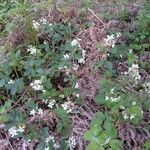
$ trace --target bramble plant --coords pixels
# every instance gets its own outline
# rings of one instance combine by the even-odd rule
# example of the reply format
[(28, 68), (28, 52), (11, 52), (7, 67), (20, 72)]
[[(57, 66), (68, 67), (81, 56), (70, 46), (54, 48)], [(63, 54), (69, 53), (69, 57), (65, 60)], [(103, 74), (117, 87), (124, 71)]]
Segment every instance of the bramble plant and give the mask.
[[(0, 123), (4, 125), (4, 130), (12, 140), (16, 141), (21, 138), (28, 143), (35, 142), (35, 150), (53, 150), (57, 149), (66, 150), (72, 150), (76, 149), (78, 139), (72, 133), (72, 123), (71, 116), (81, 115), (79, 109), (83, 107), (82, 94), (82, 90), (80, 90), (78, 79), (79, 78), (78, 71), (86, 66), (87, 56), (90, 50), (86, 50), (82, 48), (82, 39), (75, 38), (78, 30), (86, 29), (90, 26), (95, 27), (93, 24), (83, 23), (83, 20), (73, 19), (69, 21), (61, 21), (58, 23), (50, 21), (46, 18), (40, 16), (38, 12), (45, 8), (50, 16), (50, 9), (55, 1), (50, 1), (52, 0), (31, 3), (30, 1), (26, 0), (11, 1), (3, 0), (0, 6), (0, 25), (1, 37), (7, 36), (18, 29), (25, 32), (25, 41), (14, 46), (10, 44), (9, 49), (11, 49), (7, 58), (0, 66)], [(95, 110), (95, 114), (91, 114), (93, 118), (89, 121), (89, 125), (83, 134), (86, 145), (86, 150), (118, 150), (123, 149), (125, 144), (118, 134), (118, 128), (121, 123), (125, 123), (137, 126), (142, 122), (145, 111), (149, 111), (150, 105), (150, 84), (148, 76), (150, 67), (147, 57), (150, 47), (149, 41), (150, 29), (150, 17), (149, 5), (145, 5), (136, 18), (132, 18), (136, 23), (136, 28), (130, 31), (110, 29), (107, 35), (98, 46), (99, 52), (104, 55), (101, 60), (96, 62), (95, 65), (91, 66), (93, 73), (95, 70), (101, 73), (101, 77), (99, 83), (100, 90), (96, 93), (95, 99), (96, 105), (104, 107), (103, 111)], [(85, 12), (94, 7), (94, 3), (90, 0), (84, 0), (81, 6), (81, 13)], [(122, 21), (129, 21), (127, 10), (119, 14)], [(141, 147), (147, 150), (149, 149), (150, 142), (147, 140)], [(90, 36), (94, 33), (90, 28)], [(93, 10), (94, 17), (98, 18)], [(6, 41), (4, 49), (8, 46)], [(119, 63), (123, 66), (120, 70)], [(93, 42), (87, 43), (91, 46)], [(68, 8), (68, 4), (63, 9)], [(108, 28), (104, 24), (104, 29)], [(73, 2), (69, 0), (69, 4)], [(149, 120), (145, 123), (149, 124)]]

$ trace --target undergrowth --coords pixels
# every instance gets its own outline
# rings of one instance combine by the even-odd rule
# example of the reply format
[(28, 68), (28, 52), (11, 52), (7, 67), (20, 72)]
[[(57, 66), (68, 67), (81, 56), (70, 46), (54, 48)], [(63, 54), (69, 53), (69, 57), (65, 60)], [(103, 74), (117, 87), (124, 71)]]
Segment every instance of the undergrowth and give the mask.
[[(38, 13), (43, 9), (51, 8), (52, 4), (51, 1), (36, 3), (31, 3), (25, 0), (11, 1), (3, 0), (0, 6), (0, 23), (1, 37), (6, 37), (9, 33), (15, 31), (17, 27), (25, 33), (25, 39), (22, 43), (10, 47), (10, 53), (5, 63), (0, 65), (0, 124), (4, 124), (4, 130), (12, 140), (23, 139), (27, 142), (36, 141), (36, 145), (35, 149), (39, 150), (58, 149), (65, 150), (69, 149), (74, 150), (77, 144), (75, 138), (70, 136), (72, 127), (71, 124), (70, 116), (78, 113), (76, 108), (80, 106), (84, 103), (78, 82), (77, 72), (80, 67), (84, 67), (86, 63), (86, 52), (80, 44), (81, 39), (76, 39), (75, 36), (78, 31), (78, 27), (74, 19), (68, 23), (62, 21), (58, 23), (50, 22), (43, 18), (38, 21)], [(137, 17), (131, 17), (136, 23), (136, 27), (133, 31), (118, 30), (110, 29), (107, 36), (100, 45), (100, 51), (105, 53), (107, 59), (101, 60), (94, 65), (93, 70), (97, 70), (101, 71), (102, 76), (99, 83), (100, 89), (95, 99), (96, 103), (104, 107), (106, 111), (102, 112), (97, 112), (91, 122), (89, 130), (85, 132), (84, 137), (87, 142), (86, 150), (98, 150), (111, 149), (113, 150), (124, 149), (125, 144), (120, 138), (118, 134), (118, 129), (121, 123), (127, 123), (135, 125), (139, 125), (143, 119), (144, 112), (149, 111), (150, 105), (150, 82), (148, 77), (150, 66), (147, 58), (150, 48), (149, 40), (150, 32), (150, 6), (148, 1)], [(127, 13), (119, 13), (118, 16), (122, 21), (130, 21), (126, 18), (130, 18)], [(82, 7), (86, 9), (81, 11), (86, 12), (93, 1), (86, 1)], [(150, 146), (150, 141), (146, 141), (140, 148), (148, 150)], [(118, 68), (119, 64), (121, 64), (121, 68)], [(147, 127), (150, 121), (147, 121)], [(90, 25), (86, 26), (85, 22), (84, 28)], [(120, 42), (122, 40), (125, 42)]]

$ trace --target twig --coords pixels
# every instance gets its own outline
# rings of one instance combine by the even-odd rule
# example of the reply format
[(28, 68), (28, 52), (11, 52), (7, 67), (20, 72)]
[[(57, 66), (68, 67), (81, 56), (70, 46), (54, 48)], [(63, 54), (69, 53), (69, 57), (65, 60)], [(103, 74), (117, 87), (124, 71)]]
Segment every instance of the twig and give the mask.
[(16, 101), (14, 105), (9, 108), (8, 110), (3, 113), (0, 113), (1, 116), (2, 114), (2, 116), (6, 114), (19, 103), (27, 92), (28, 91), (28, 87), (27, 87), (20, 98)]
[(5, 133), (4, 133), (6, 138), (8, 142), (10, 147), (11, 147), (12, 150), (14, 150), (14, 149), (11, 143), (10, 143), (8, 135)]
[(105, 27), (105, 23), (94, 13), (94, 11), (89, 8), (87, 9), (100, 21)]

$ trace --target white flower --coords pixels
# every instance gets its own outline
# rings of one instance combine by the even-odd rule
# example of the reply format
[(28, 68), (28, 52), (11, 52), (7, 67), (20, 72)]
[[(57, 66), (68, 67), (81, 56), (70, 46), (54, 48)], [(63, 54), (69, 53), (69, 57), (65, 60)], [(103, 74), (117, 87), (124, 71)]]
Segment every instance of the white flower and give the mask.
[(33, 21), (33, 25), (36, 30), (38, 30), (40, 26), (40, 24), (34, 20)]
[(52, 26), (54, 24), (50, 23), (49, 26)]
[(54, 136), (50, 135), (50, 136), (46, 138), (46, 143), (51, 142), (49, 141), (55, 142)]
[(11, 127), (8, 131), (11, 137), (13, 137), (17, 135), (18, 135), (17, 132), (17, 130), (15, 126), (13, 127)]
[(40, 107), (38, 110), (38, 114), (41, 115), (43, 115), (44, 112), (43, 111)]
[(25, 130), (25, 126), (19, 126), (18, 130), (16, 131), (23, 133)]
[(66, 143), (67, 143), (69, 148), (71, 149), (69, 150), (73, 150), (75, 147), (77, 143), (76, 144), (76, 140), (75, 137), (70, 137)]
[(49, 102), (48, 106), (49, 108), (53, 108), (54, 104), (55, 106), (56, 101), (53, 99)]
[(105, 97), (106, 101), (109, 100), (109, 97), (107, 96)]
[(79, 60), (78, 58), (78, 63), (83, 64), (85, 63), (85, 59), (84, 58), (80, 58)]
[(43, 150), (49, 150), (49, 147), (47, 147)]
[(47, 22), (48, 21), (44, 18), (41, 18), (40, 21), (42, 24), (46, 24)]
[(130, 54), (134, 52), (133, 51), (131, 48), (129, 51)]
[(54, 143), (53, 147), (56, 149), (60, 148), (60, 145), (58, 143)]
[(36, 48), (32, 46), (28, 46), (30, 47), (27, 49), (27, 52), (30, 52), (31, 55), (35, 55), (37, 52)]
[(120, 109), (124, 110), (126, 108), (122, 105), (120, 105)]
[(34, 116), (36, 113), (37, 112), (33, 109), (29, 112), (31, 113), (29, 114)]
[(80, 42), (79, 44), (78, 40), (74, 39), (71, 43), (72, 46), (79, 46), (80, 48)]
[(123, 117), (125, 120), (129, 118), (127, 114), (125, 113), (123, 116)]
[(76, 82), (75, 88), (78, 89), (79, 88), (79, 84), (77, 83)]
[(78, 99), (80, 96), (79, 94), (75, 94), (75, 95)]
[(63, 109), (67, 111), (67, 113), (71, 113), (75, 107), (73, 102), (69, 101), (67, 102), (66, 102), (63, 104), (60, 105), (64, 108)]
[(121, 33), (119, 31), (117, 34), (116, 32), (117, 38), (119, 38), (121, 37)]
[(64, 98), (65, 96), (66, 95), (62, 94), (58, 96), (61, 98)]
[(137, 104), (136, 103), (134, 100), (132, 103), (133, 106)]
[(139, 69), (138, 71), (139, 67), (138, 64), (134, 64), (134, 62), (131, 67), (130, 67), (128, 71), (128, 75), (133, 79), (134, 79), (137, 84), (137, 81), (141, 79), (141, 77), (139, 73)]
[(106, 139), (104, 144), (102, 145), (105, 145), (109, 143), (111, 138), (112, 137), (110, 137)]
[(107, 46), (114, 47), (116, 42), (114, 35), (113, 34), (111, 35), (107, 35), (107, 38), (104, 39), (104, 45)]
[(130, 117), (131, 120), (136, 117), (135, 116), (133, 113)]
[(42, 92), (44, 89), (44, 88), (42, 84), (42, 80), (34, 80), (30, 85), (34, 90), (39, 91), (41, 90)]
[(84, 50), (82, 50), (82, 57), (85, 58), (86, 51)]
[(34, 20), (33, 21), (33, 25), (36, 30), (38, 30), (38, 29), (40, 26), (40, 24)]
[(13, 84), (15, 82), (11, 79), (8, 83), (9, 84)]
[(62, 56), (66, 59), (69, 59), (69, 55), (67, 54), (66, 54)]
[(113, 94), (114, 93), (115, 87), (111, 89), (110, 92), (111, 93)]
[(73, 70), (76, 70), (74, 71), (78, 70), (79, 66), (80, 65), (74, 64), (73, 65)]

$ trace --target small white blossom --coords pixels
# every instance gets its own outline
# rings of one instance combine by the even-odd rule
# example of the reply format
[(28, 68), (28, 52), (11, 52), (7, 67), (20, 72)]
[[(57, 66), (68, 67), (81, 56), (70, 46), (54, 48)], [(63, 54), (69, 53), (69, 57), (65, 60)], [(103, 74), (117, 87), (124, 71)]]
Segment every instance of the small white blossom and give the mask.
[(69, 101), (67, 102), (66, 102), (63, 104), (60, 105), (64, 108), (63, 109), (67, 111), (67, 113), (71, 113), (75, 107), (73, 102)]
[(25, 131), (25, 126), (19, 126), (18, 130), (16, 130), (22, 133)]
[(117, 38), (119, 38), (121, 37), (121, 33), (119, 31), (117, 34), (116, 32)]
[(9, 84), (13, 84), (15, 82), (11, 79), (8, 83)]
[(76, 144), (76, 140), (75, 137), (70, 137), (67, 142), (68, 146), (70, 149), (71, 150), (73, 150), (76, 146), (77, 142)]
[(54, 108), (52, 107), (54, 106), (56, 102), (53, 98), (48, 104), (49, 109), (50, 108)]
[(111, 137), (110, 137), (106, 139), (104, 144), (102, 145), (105, 145), (109, 143), (111, 139)]
[(38, 30), (40, 26), (40, 24), (34, 20), (33, 21), (33, 25), (36, 30)]
[(31, 115), (35, 116), (36, 112), (33, 108), (30, 112), (30, 116)]
[(131, 120), (136, 117), (135, 116), (133, 113), (130, 117)]
[(80, 48), (80, 42), (79, 44), (78, 40), (74, 39), (71, 43), (72, 46), (79, 46)]
[(43, 150), (50, 150), (49, 147), (47, 147)]
[(139, 69), (138, 71), (139, 67), (138, 64), (134, 64), (134, 62), (131, 67), (130, 67), (128, 71), (128, 75), (137, 82), (137, 81), (141, 79), (141, 77), (139, 73)]
[(66, 54), (62, 56), (66, 59), (69, 59), (69, 55), (67, 54)]
[(48, 21), (44, 18), (41, 18), (40, 21), (42, 24), (46, 24), (47, 22)]
[(123, 117), (125, 120), (129, 118), (129, 116), (125, 113), (123, 116)]
[(80, 96), (79, 94), (75, 94), (75, 95), (78, 99)]
[(44, 112), (43, 111), (40, 107), (38, 110), (38, 114), (41, 115), (43, 115)]
[(115, 88), (112, 88), (110, 91), (110, 93), (112, 93), (113, 95)]
[(122, 105), (120, 105), (120, 109), (124, 110), (126, 108)]
[(107, 38), (104, 39), (104, 45), (107, 46), (114, 47), (116, 42), (114, 35), (113, 34), (111, 35), (107, 35)]
[(85, 63), (85, 59), (84, 58), (80, 58), (79, 60), (78, 58), (78, 63), (83, 64)]
[(54, 24), (50, 23), (49, 26), (52, 26)]
[(134, 52), (133, 51), (131, 48), (129, 51), (130, 54)]
[(78, 89), (79, 88), (79, 84), (77, 83), (76, 82), (75, 88)]
[(66, 95), (62, 94), (58, 96), (61, 98), (64, 98), (65, 96)]
[(53, 147), (56, 149), (60, 148), (60, 145), (58, 143), (54, 143)]
[(15, 126), (13, 127), (11, 127), (8, 131), (11, 137), (13, 137), (17, 135), (18, 135), (17, 132), (17, 130)]
[(134, 100), (132, 103), (133, 106), (137, 104), (136, 103)]
[(27, 50), (28, 53), (29, 51), (31, 55), (35, 55), (37, 53), (37, 49), (35, 47), (31, 46), (29, 46)]
[(42, 92), (44, 89), (44, 88), (42, 84), (42, 80), (34, 80), (30, 85), (34, 90), (39, 91), (41, 90)]
[(76, 70), (74, 71), (78, 70), (79, 66), (80, 65), (74, 64), (73, 65), (73, 70)]
[(50, 136), (46, 138), (46, 143), (51, 142), (49, 141), (55, 142), (54, 136), (50, 135)]
[(105, 97), (106, 101), (109, 100), (109, 97), (107, 96)]

